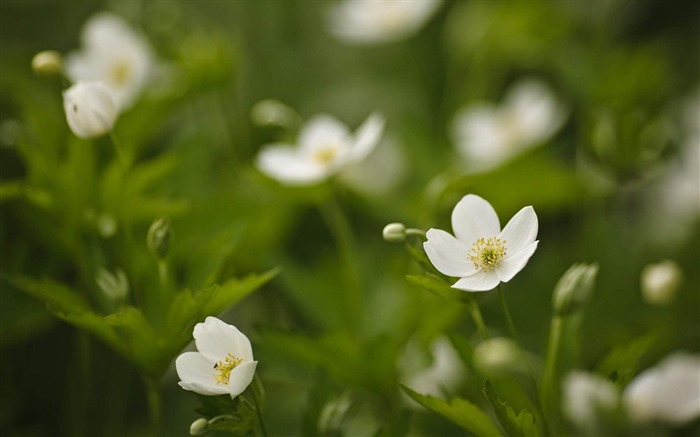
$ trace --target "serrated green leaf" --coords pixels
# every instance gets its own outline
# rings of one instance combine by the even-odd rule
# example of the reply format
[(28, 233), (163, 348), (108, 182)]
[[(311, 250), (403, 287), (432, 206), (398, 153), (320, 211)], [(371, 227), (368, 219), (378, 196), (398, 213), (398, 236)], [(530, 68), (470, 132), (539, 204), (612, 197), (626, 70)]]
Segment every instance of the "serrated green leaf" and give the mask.
[(201, 315), (208, 315), (218, 314), (262, 286), (273, 278), (279, 273), (278, 269), (273, 269), (261, 274), (251, 274), (242, 279), (231, 279), (220, 286), (215, 288), (208, 288), (206, 292), (195, 294), (195, 300), (197, 305), (201, 307)]
[(475, 405), (467, 400), (456, 397), (449, 402), (441, 399), (426, 395), (422, 395), (401, 384), (401, 387), (406, 394), (414, 400), (426, 408), (442, 416), (455, 424), (477, 436), (504, 436), (488, 415)]
[(105, 318), (106, 321), (117, 329), (136, 364), (143, 370), (156, 377), (162, 374), (172, 358), (178, 351), (172, 351), (168, 346), (169, 340), (159, 335), (140, 309), (133, 307), (127, 307)]
[(502, 401), (492, 384), (487, 379), (482, 391), (491, 408), (499, 422), (509, 437), (538, 437), (540, 433), (532, 414), (525, 410), (516, 415), (512, 407), (508, 404)]
[(452, 288), (448, 283), (438, 276), (431, 273), (424, 273), (420, 275), (407, 275), (406, 279), (411, 283), (419, 286), (447, 300), (458, 301), (464, 303), (470, 303), (472, 298), (468, 293)]
[(616, 346), (600, 363), (597, 368), (597, 372), (611, 379), (619, 388), (624, 388), (627, 384), (636, 374), (639, 368), (639, 361), (644, 354), (649, 352), (658, 344), (661, 337), (658, 333), (653, 332), (646, 335), (636, 338), (629, 342)]

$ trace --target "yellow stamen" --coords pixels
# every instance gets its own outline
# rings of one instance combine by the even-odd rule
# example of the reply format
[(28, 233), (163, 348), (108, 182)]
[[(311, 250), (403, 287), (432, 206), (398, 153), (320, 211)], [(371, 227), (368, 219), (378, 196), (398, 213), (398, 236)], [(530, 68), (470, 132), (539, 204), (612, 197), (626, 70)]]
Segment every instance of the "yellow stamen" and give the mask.
[(216, 363), (214, 366), (218, 373), (213, 376), (217, 384), (224, 385), (228, 385), (231, 371), (240, 364), (241, 364), (243, 360), (229, 353), (225, 359)]
[(338, 151), (338, 147), (334, 145), (328, 145), (318, 150), (313, 153), (313, 159), (318, 162), (322, 164), (327, 164), (331, 162), (335, 157)]
[(492, 237), (490, 238), (480, 238), (473, 244), (468, 254), (469, 258), (477, 269), (482, 269), (485, 273), (497, 267), (504, 260), (506, 253), (505, 240), (501, 240), (499, 237)]
[(131, 73), (132, 67), (130, 63), (126, 60), (120, 60), (112, 66), (110, 73), (110, 81), (117, 86), (123, 86), (127, 81)]

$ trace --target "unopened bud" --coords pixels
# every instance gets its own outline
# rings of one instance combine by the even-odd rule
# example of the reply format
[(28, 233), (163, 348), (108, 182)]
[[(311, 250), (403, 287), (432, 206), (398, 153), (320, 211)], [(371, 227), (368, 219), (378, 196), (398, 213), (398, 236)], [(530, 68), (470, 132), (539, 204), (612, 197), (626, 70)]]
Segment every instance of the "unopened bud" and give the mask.
[(147, 238), (147, 242), (149, 249), (156, 258), (160, 260), (164, 259), (168, 254), (170, 245), (171, 233), (171, 228), (169, 220), (166, 218), (161, 218), (153, 222), (148, 231)]
[(96, 278), (96, 282), (99, 287), (105, 296), (113, 300), (122, 300), (126, 298), (129, 292), (129, 283), (125, 273), (122, 269), (116, 269), (116, 275), (102, 268), (99, 268)]
[(204, 418), (199, 418), (192, 423), (190, 427), (190, 435), (195, 436), (200, 436), (204, 435), (208, 432), (208, 428), (209, 424), (208, 420)]
[(390, 223), (385, 226), (382, 232), (383, 239), (388, 242), (400, 243), (406, 240), (406, 228), (404, 224), (400, 223)]
[(295, 111), (288, 106), (276, 100), (267, 99), (269, 100), (263, 100), (255, 104), (251, 110), (251, 118), (254, 123), (259, 126), (269, 126), (273, 125), (278, 126), (292, 126), (298, 118), (298, 116)]
[(553, 298), (553, 304), (554, 310), (557, 316), (567, 316), (575, 313), (583, 309), (590, 299), (599, 267), (595, 264), (590, 265), (582, 264), (575, 264), (568, 269), (560, 279), (555, 287)]
[(657, 305), (666, 305), (672, 301), (681, 282), (682, 278), (682, 272), (675, 262), (668, 259), (657, 264), (649, 264), (642, 270), (641, 277), (641, 286), (642, 296), (648, 304)]
[(525, 355), (513, 340), (506, 338), (492, 338), (483, 341), (477, 345), (474, 351), (473, 358), (475, 367), (481, 372), (489, 376), (509, 376), (526, 375), (529, 370)]
[(48, 50), (37, 53), (32, 60), (32, 70), (38, 75), (49, 76), (61, 74), (63, 67), (63, 63), (61, 54), (52, 50)]

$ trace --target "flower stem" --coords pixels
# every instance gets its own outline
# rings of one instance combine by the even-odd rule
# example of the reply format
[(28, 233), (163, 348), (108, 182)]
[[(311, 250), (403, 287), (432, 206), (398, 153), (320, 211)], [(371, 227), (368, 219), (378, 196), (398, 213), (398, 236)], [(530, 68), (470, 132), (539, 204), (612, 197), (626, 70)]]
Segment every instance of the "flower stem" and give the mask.
[(260, 407), (255, 390), (251, 390), (259, 423), (262, 436), (263, 437), (267, 437), (267, 434), (266, 430), (260, 409)]
[(147, 390), (148, 401), (150, 417), (150, 431), (153, 436), (159, 435), (160, 429), (161, 403), (161, 394), (158, 380), (146, 377), (145, 383)]
[(477, 303), (472, 297), (467, 302), (468, 311), (476, 326), (481, 337), (482, 341), (488, 339), (490, 336)]
[(544, 413), (549, 418), (552, 425), (556, 424), (555, 418), (558, 402), (558, 381), (560, 348), (564, 326), (563, 319), (559, 316), (554, 316), (552, 319), (542, 379), (540, 389)]
[(408, 228), (404, 231), (406, 235), (414, 235), (419, 236), (424, 238), (426, 237), (426, 233), (424, 230), (416, 228)]
[(519, 345), (520, 343), (519, 337), (508, 308), (503, 291), (502, 292), (502, 287), (500, 284), (497, 286), (497, 290), (503, 311), (506, 318), (507, 323), (510, 335)]
[(158, 264), (159, 284), (161, 293), (161, 297), (163, 300), (163, 304), (167, 300), (168, 290), (168, 261), (165, 259), (159, 259)]

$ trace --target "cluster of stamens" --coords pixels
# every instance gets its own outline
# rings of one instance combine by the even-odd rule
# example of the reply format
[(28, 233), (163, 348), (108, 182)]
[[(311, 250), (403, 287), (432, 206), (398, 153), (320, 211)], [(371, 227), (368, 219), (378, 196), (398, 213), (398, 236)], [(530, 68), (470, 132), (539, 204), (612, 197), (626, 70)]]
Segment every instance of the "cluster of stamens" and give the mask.
[(242, 363), (242, 359), (234, 356), (233, 354), (229, 353), (225, 359), (218, 362), (214, 365), (214, 369), (218, 370), (214, 377), (216, 383), (222, 385), (226, 385), (229, 383), (230, 375), (231, 371), (240, 364)]
[(469, 258), (477, 269), (482, 269), (485, 273), (497, 267), (505, 257), (506, 253), (505, 240), (502, 240), (498, 237), (492, 237), (490, 238), (480, 238), (473, 244), (468, 253)]
[(329, 164), (335, 157), (339, 149), (337, 145), (331, 144), (319, 149), (313, 153), (313, 159), (318, 162), (322, 164)]

